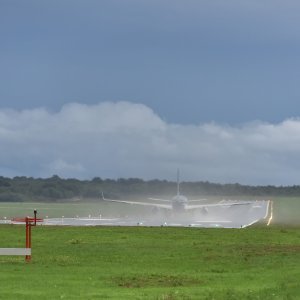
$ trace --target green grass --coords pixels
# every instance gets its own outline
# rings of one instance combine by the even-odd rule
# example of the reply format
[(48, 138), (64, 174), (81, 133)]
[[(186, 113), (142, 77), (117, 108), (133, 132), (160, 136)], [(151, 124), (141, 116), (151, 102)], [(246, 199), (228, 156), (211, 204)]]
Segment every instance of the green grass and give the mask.
[(274, 199), (274, 220), (277, 224), (286, 225), (284, 224), (293, 225), (300, 225), (299, 210), (300, 212), (300, 198), (298, 197), (279, 197)]
[[(40, 226), (33, 229), (33, 257), (31, 263), (25, 263), (23, 257), (0, 256), (0, 299), (207, 299), (300, 299), (300, 228), (260, 227), (241, 229), (157, 228), (129, 227), (54, 227)], [(2, 225), (0, 229), (0, 247), (22, 247), (24, 243), (24, 226)]]
[(129, 215), (143, 214), (149, 212), (149, 208), (145, 207), (135, 206), (133, 210), (131, 205), (127, 205), (116, 203), (111, 203), (100, 201), (96, 202), (92, 202), (84, 203), (86, 202), (70, 203), (71, 202), (63, 203), (38, 203), (24, 202), (20, 203), (6, 202), (0, 202), (0, 219), (7, 218), (7, 219), (15, 217), (23, 217), (28, 215), (31, 216), (33, 215), (33, 210), (37, 209), (38, 213), (38, 217), (44, 218), (47, 217), (51, 218), (64, 216), (65, 217), (74, 217), (78, 216), (82, 217), (86, 217), (90, 215), (93, 217), (99, 217), (100, 214), (106, 217), (123, 217)]

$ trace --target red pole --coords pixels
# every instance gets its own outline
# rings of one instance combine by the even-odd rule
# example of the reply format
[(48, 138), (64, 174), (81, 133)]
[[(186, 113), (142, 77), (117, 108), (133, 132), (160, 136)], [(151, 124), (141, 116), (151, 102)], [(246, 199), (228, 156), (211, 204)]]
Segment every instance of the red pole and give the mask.
[(32, 224), (30, 222), (29, 224), (29, 248), (31, 248), (31, 228)]
[[(25, 218), (26, 222), (26, 248), (31, 248), (31, 225), (28, 217)], [(28, 263), (31, 259), (31, 255), (26, 255), (25, 259)]]

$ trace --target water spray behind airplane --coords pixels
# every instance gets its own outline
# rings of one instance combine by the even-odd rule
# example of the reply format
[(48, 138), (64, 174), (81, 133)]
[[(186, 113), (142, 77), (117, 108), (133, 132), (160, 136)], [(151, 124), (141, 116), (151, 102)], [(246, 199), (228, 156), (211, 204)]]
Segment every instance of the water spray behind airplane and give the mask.
[(208, 210), (208, 207), (227, 206), (231, 207), (237, 205), (247, 205), (252, 203), (250, 202), (242, 201), (234, 202), (226, 202), (210, 204), (200, 204), (198, 203), (207, 199), (190, 200), (185, 196), (180, 194), (180, 180), (179, 169), (177, 169), (177, 194), (171, 199), (151, 198), (147, 198), (152, 201), (157, 201), (161, 203), (156, 203), (145, 201), (142, 202), (138, 201), (133, 201), (121, 200), (109, 199), (105, 198), (102, 191), (102, 201), (122, 203), (133, 205), (137, 205), (148, 206), (153, 208), (160, 209), (170, 210), (174, 212), (182, 212), (191, 210), (200, 209), (206, 214)]

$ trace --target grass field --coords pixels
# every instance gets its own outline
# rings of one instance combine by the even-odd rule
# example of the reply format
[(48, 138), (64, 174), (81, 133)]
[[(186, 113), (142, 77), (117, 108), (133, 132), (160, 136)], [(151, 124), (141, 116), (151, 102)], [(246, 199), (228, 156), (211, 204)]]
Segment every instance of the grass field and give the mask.
[[(0, 257), (0, 299), (300, 299), (300, 228), (259, 227), (243, 229), (148, 228), (137, 227), (55, 227), (40, 226), (33, 229), (33, 258), (31, 263), (25, 263), (23, 257), (14, 257), (4, 256)], [(24, 243), (24, 226), (2, 225), (0, 229), (1, 247), (22, 247)]]
[(120, 204), (116, 203), (109, 203), (100, 201), (98, 202), (92, 202), (84, 203), (86, 202), (72, 203), (67, 202), (57, 203), (29, 203), (31, 202), (14, 203), (0, 202), (0, 219), (3, 219), (4, 215), (7, 218), (22, 217), (33, 214), (33, 210), (37, 209), (39, 217), (43, 218), (47, 217), (51, 218), (64, 216), (65, 217), (74, 217), (78, 216), (82, 217), (86, 217), (90, 215), (94, 217), (99, 217), (100, 213), (102, 216), (109, 217), (113, 216), (116, 217), (120, 217), (132, 214), (148, 212), (150, 208), (135, 206), (134, 209), (129, 205)]
[[(300, 240), (299, 211), (300, 201), (296, 198), (279, 198), (274, 200), (274, 224), (268, 227), (260, 225), (244, 229), (222, 229), (176, 228), (158, 227), (154, 228), (134, 227), (57, 227), (39, 226), (33, 229), (33, 258), (31, 263), (24, 263), (24, 257), (0, 256), (0, 299), (170, 299), (300, 299)], [(32, 215), (32, 209), (37, 208), (42, 216), (58, 216), (62, 214), (72, 216), (78, 214), (95, 215), (101, 211), (107, 214), (112, 213), (112, 207), (97, 203), (87, 204), (16, 204), (0, 203), (0, 216), (17, 216)], [(25, 242), (25, 229), (23, 225), (0, 225), (0, 247), (23, 247)]]

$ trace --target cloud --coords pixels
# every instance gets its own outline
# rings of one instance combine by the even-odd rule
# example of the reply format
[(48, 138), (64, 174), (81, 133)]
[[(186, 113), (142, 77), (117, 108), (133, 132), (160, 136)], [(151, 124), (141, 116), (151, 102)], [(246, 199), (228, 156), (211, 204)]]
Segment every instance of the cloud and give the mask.
[(248, 184), (274, 184), (278, 185), (297, 184), (300, 176), (300, 119), (289, 119), (277, 124), (254, 122), (235, 127), (213, 123), (193, 125), (170, 124), (161, 119), (158, 115), (145, 105), (126, 102), (105, 102), (94, 105), (88, 105), (73, 103), (63, 106), (59, 112), (50, 112), (43, 108), (19, 111), (13, 110), (0, 110), (0, 174), (4, 176), (23, 176), (46, 177), (56, 174), (60, 176), (87, 179), (99, 176), (105, 178), (131, 177), (175, 179), (176, 167), (181, 168), (183, 180), (205, 180), (217, 182), (236, 182)]

